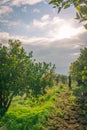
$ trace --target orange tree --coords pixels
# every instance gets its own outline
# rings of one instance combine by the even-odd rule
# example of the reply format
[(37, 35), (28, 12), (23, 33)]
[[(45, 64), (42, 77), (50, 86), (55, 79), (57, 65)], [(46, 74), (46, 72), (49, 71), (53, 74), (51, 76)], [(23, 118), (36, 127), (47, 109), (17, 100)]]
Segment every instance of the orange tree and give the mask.
[(52, 87), (54, 83), (55, 75), (54, 71), (55, 69), (55, 65), (51, 65), (51, 63), (47, 64), (49, 63), (42, 62), (38, 62), (40, 63), (36, 63), (32, 64), (32, 69), (30, 70), (28, 68), (28, 74), (29, 72), (29, 71), (33, 71), (31, 73), (31, 75), (28, 75), (28, 79), (31, 79), (29, 80), (28, 81), (28, 82), (30, 90), (32, 90), (31, 93), (34, 97), (38, 97), (40, 93), (41, 94), (42, 94), (46, 93), (45, 88), (46, 90), (46, 86)]
[(78, 82), (79, 85), (83, 85), (86, 86), (87, 84), (87, 50), (86, 46), (83, 50), (82, 48), (81, 51), (80, 55), (75, 62), (71, 63), (70, 69), (70, 73), (74, 79)]
[(40, 94), (44, 93), (46, 87), (48, 86), (52, 86), (54, 75), (54, 71), (55, 67), (50, 64), (44, 63), (46, 62), (40, 63), (35, 63), (33, 59), (32, 61), (32, 52), (31, 52), (27, 55), (25, 51), (21, 46), (21, 42), (18, 40), (14, 41), (10, 40), (8, 44), (10, 45), (7, 47), (0, 44), (0, 117), (2, 117), (8, 109), (11, 103), (14, 96), (18, 95), (22, 95), (26, 93), (26, 96), (29, 96), (30, 93), (30, 91), (33, 96), (36, 96)]

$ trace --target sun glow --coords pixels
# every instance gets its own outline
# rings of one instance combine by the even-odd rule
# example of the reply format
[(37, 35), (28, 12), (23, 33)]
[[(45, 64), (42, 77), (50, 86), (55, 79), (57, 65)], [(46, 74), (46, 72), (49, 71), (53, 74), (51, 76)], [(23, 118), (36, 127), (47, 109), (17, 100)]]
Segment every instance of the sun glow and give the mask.
[(83, 28), (81, 27), (78, 29), (77, 29), (71, 25), (69, 24), (65, 24), (63, 25), (58, 29), (57, 27), (54, 31), (54, 32), (53, 36), (58, 39), (61, 39), (70, 38), (76, 35), (77, 35), (77, 34), (82, 32)]
[(76, 31), (76, 30), (69, 25), (65, 25), (61, 27), (59, 31), (59, 38), (61, 39), (65, 38), (69, 38), (74, 35), (75, 35)]

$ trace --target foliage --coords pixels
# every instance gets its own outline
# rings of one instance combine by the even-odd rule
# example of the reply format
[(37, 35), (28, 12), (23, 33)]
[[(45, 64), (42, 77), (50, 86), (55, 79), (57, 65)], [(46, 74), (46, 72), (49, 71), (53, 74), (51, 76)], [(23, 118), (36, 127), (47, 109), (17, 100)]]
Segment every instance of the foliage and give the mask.
[(3, 115), (8, 109), (14, 96), (18, 95), (22, 95), (26, 93), (27, 96), (29, 96), (30, 92), (35, 96), (41, 93), (45, 88), (45, 87), (50, 86), (52, 85), (53, 77), (54, 77), (53, 75), (55, 67), (50, 64), (42, 63), (35, 63), (32, 59), (32, 52), (31, 52), (27, 55), (25, 51), (21, 46), (21, 42), (18, 40), (15, 41), (9, 40), (9, 47), (4, 46), (0, 45), (0, 116), (4, 116)]
[(56, 94), (56, 92), (58, 88), (54, 87), (54, 88), (49, 89), (48, 87), (47, 92), (44, 96), (40, 95), (38, 99), (34, 98), (35, 97), (29, 98), (26, 99), (26, 100), (22, 97), (21, 96), (17, 96), (14, 98), (12, 103), (8, 111), (2, 119), (1, 121), (2, 121), (0, 126), (0, 130), (4, 125), (6, 129), (7, 130), (39, 130), (43, 129), (44, 125), (44, 124), (48, 118), (48, 117), (50, 113), (54, 107), (53, 98)]
[(70, 73), (72, 76), (78, 83), (80, 86), (82, 84), (86, 86), (87, 84), (87, 48), (83, 48), (85, 49), (81, 49), (81, 51), (80, 55), (76, 61), (71, 64), (70, 69)]
[[(3, 114), (3, 112), (7, 111), (12, 100), (13, 96), (17, 95), (21, 90), (25, 89), (26, 83), (26, 59), (29, 59), (28, 61), (30, 62), (30, 55), (28, 56), (26, 56), (26, 54), (23, 48), (20, 47), (21, 43), (20, 41), (14, 41), (14, 43), (11, 39), (8, 44), (9, 44), (9, 48), (5, 46), (0, 45), (0, 63), (1, 61), (0, 68), (0, 114)], [(25, 83), (24, 81), (25, 79)]]
[[(34, 63), (32, 66), (31, 72), (32, 71), (33, 71), (31, 75), (27, 75), (30, 77), (27, 77), (31, 80), (28, 81), (29, 85), (29, 86), (32, 90), (31, 94), (36, 97), (40, 94), (44, 94), (45, 92), (46, 85), (47, 86), (52, 87), (54, 83), (55, 73), (54, 74), (55, 65), (52, 66), (50, 62), (50, 64), (48, 64), (44, 62), (41, 63), (41, 62), (37, 63)], [(34, 90), (33, 88), (34, 86)]]
[(58, 8), (58, 13), (62, 10), (60, 9), (65, 9), (70, 7), (72, 4), (76, 10), (76, 19), (77, 19), (81, 22), (85, 22), (84, 26), (87, 30), (87, 1), (85, 0), (50, 0), (49, 4), (53, 4), (54, 6), (54, 8)]
[(70, 100), (71, 103), (74, 104), (76, 103), (76, 97), (73, 95), (71, 95), (69, 100)]
[(65, 84), (67, 83), (67, 76), (65, 75), (57, 74), (55, 78), (56, 84), (62, 83)]
[(61, 108), (57, 109), (56, 114), (57, 112), (58, 117), (63, 117), (64, 115), (61, 109), (59, 109)]

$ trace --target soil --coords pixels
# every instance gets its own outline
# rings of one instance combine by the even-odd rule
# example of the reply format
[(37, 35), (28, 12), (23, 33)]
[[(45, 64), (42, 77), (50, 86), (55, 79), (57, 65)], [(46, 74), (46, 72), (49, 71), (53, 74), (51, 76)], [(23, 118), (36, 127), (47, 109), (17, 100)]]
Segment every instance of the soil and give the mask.
[[(54, 111), (52, 111), (45, 125), (45, 126), (44, 130), (87, 130), (87, 106), (84, 105), (87, 104), (87, 93), (82, 93), (79, 88), (75, 88), (77, 89), (64, 91), (62, 92), (57, 94), (57, 97), (54, 102), (55, 102), (55, 107)], [(75, 97), (75, 102), (73, 99), (72, 101), (73, 97)]]

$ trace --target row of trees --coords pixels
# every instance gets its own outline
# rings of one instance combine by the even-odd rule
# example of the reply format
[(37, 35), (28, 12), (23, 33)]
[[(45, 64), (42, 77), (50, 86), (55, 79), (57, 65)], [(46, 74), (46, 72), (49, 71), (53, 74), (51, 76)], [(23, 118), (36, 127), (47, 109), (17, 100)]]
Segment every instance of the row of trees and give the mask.
[(26, 93), (26, 96), (30, 96), (31, 94), (36, 97), (40, 94), (46, 93), (45, 92), (45, 88), (48, 86), (53, 86), (55, 73), (55, 65), (50, 64), (52, 63), (46, 64), (48, 63), (42, 62), (36, 63), (35, 60), (33, 60), (32, 52), (31, 52), (27, 55), (23, 47), (21, 47), (21, 42), (18, 40), (15, 41), (9, 40), (8, 44), (9, 46), (7, 47), (0, 44), (0, 116), (3, 116), (8, 109), (14, 96), (18, 95), (22, 95)]
[(73, 79), (77, 81), (78, 85), (82, 85), (87, 86), (87, 49), (86, 46), (83, 50), (82, 48), (81, 51), (80, 55), (76, 61), (72, 63), (71, 62), (70, 71), (70, 75), (72, 75)]
[[(21, 42), (18, 40), (15, 41), (9, 40), (8, 44), (9, 46), (7, 47), (0, 44), (0, 116), (3, 116), (8, 109), (14, 96), (26, 94), (27, 97), (32, 95), (33, 96), (38, 97), (39, 94), (43, 94), (47, 91), (45, 91), (48, 86), (51, 87), (55, 84), (54, 83), (55, 81), (58, 85), (59, 82), (66, 83), (67, 83), (67, 76), (61, 75), (56, 75), (55, 72), (55, 65), (53, 65), (50, 63), (48, 64), (44, 62), (38, 62), (38, 63), (34, 60), (33, 59), (32, 52), (31, 52), (28, 54), (26, 54), (26, 52), (22, 46), (21, 48)], [(79, 57), (75, 62), (71, 63), (70, 70), (70, 74), (73, 78), (75, 80), (81, 85), (82, 84), (86, 86), (87, 84), (87, 48), (83, 48), (85, 49), (81, 49), (81, 52)]]
[(66, 75), (60, 74), (56, 74), (55, 79), (56, 85), (60, 84), (58, 83), (67, 84), (68, 82), (68, 77)]

